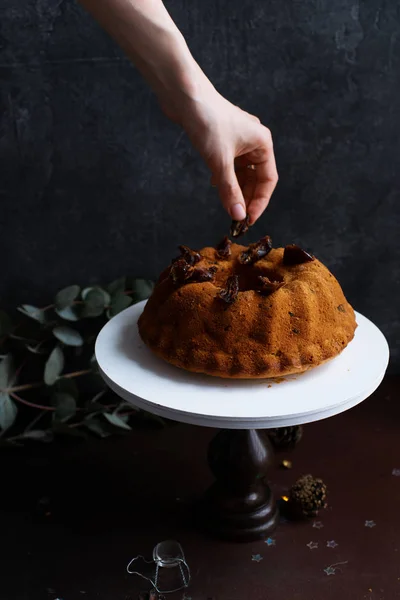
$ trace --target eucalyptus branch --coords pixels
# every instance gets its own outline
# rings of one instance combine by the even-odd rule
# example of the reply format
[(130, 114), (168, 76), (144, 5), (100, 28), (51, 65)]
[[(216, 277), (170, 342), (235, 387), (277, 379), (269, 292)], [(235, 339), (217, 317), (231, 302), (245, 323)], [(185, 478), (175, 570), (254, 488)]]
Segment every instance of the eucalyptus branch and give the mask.
[[(40, 309), (44, 312), (53, 309), (53, 311), (56, 307), (56, 304), (50, 304)], [(80, 300), (76, 300), (72, 302), (72, 306), (84, 305), (85, 303), (84, 301)], [(133, 290), (128, 290), (123, 292), (125, 296), (130, 296), (134, 293)], [(106, 304), (104, 308), (109, 309), (111, 305)]]
[(22, 398), (18, 395), (13, 392), (9, 391), (9, 395), (15, 400), (20, 403), (32, 408), (35, 408), (44, 411), (54, 411), (55, 409), (54, 407), (46, 406), (33, 403)]
[[(0, 390), (10, 394), (10, 396), (12, 392), (23, 391), (31, 389), (40, 388), (45, 386), (45, 382), (36, 382), (34, 383), (30, 383), (12, 387), (4, 390)], [(78, 371), (62, 375), (60, 378), (71, 379), (92, 373), (94, 371), (91, 369), (87, 369)]]
[[(96, 285), (82, 289), (77, 285), (71, 285), (59, 291), (52, 302), (41, 308), (28, 304), (21, 305), (17, 309), (21, 319), (15, 320), (0, 308), (0, 409), (0, 437), (10, 442), (26, 440), (51, 441), (54, 433), (67, 433), (69, 429), (83, 427), (103, 437), (112, 433), (118, 428), (129, 431), (126, 419), (139, 411), (132, 409), (124, 410), (124, 401), (114, 395), (111, 401), (102, 400), (107, 392), (107, 399), (114, 393), (107, 389), (99, 390), (97, 378), (82, 380), (85, 375), (97, 374), (93, 364), (93, 345), (99, 331), (107, 321), (135, 302), (148, 298), (154, 284), (144, 279), (128, 280), (124, 276), (104, 287)], [(47, 415), (45, 428), (41, 429), (36, 425)], [(21, 396), (22, 392), (30, 392), (28, 400)], [(32, 411), (27, 420), (25, 409)], [(55, 414), (57, 419), (47, 419)]]
[(33, 428), (46, 413), (45, 411), (41, 411), (27, 426), (25, 429), (25, 432), (31, 431)]
[(62, 375), (62, 378), (70, 379), (83, 376), (94, 372), (93, 371), (92, 369), (85, 369), (83, 370), (77, 371), (69, 373)]
[[(29, 407), (38, 409), (44, 411), (56, 411), (55, 407), (36, 404), (26, 400), (13, 392), (9, 392), (9, 395), (16, 401)], [(117, 409), (120, 403), (113, 403), (115, 404), (103, 405), (102, 404), (102, 408), (109, 410)], [(76, 407), (76, 411), (85, 411), (88, 410), (84, 407)], [(137, 411), (132, 411), (135, 412)]]
[(35, 389), (40, 388), (44, 386), (44, 382), (34, 382), (36, 383), (22, 384), (24, 385), (14, 386), (0, 391), (4, 391), (5, 393), (9, 393), (10, 395), (14, 392), (17, 392), (31, 389)]

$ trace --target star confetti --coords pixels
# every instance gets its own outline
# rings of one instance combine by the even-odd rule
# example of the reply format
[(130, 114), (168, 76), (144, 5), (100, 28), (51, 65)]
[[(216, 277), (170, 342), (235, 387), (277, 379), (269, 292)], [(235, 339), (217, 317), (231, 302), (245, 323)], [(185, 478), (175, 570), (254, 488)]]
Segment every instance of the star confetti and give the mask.
[(265, 544), (267, 544), (267, 546), (275, 546), (276, 544), (276, 540), (270, 537), (265, 540)]
[(327, 567), (323, 569), (326, 574), (326, 575), (330, 576), (331, 575), (335, 575), (337, 570), (341, 571), (341, 568), (340, 570), (339, 565), (343, 565), (348, 563), (348, 561), (344, 561), (342, 562), (336, 563)]
[(320, 529), (324, 527), (323, 523), (320, 521), (314, 521), (312, 527), (318, 529)]
[(329, 540), (331, 541), (327, 541), (327, 547), (330, 548), (336, 548), (338, 545), (335, 540)]
[(398, 477), (400, 477), (400, 468), (394, 468), (392, 471), (392, 475)]
[(257, 563), (263, 560), (263, 557), (259, 554), (254, 554), (256, 555), (252, 555), (252, 560), (253, 562), (257, 562)]
[(376, 526), (376, 523), (372, 520), (366, 520), (365, 523), (365, 527), (372, 528)]
[(309, 548), (310, 550), (317, 549), (318, 549), (318, 543), (316, 542), (311, 541), (307, 544), (306, 544)]

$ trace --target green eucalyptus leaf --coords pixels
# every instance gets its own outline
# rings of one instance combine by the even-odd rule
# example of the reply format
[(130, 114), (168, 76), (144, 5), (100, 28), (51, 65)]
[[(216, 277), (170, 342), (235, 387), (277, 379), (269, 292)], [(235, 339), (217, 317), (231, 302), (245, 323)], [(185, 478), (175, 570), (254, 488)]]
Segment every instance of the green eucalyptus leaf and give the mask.
[(135, 279), (132, 283), (132, 299), (134, 303), (136, 303), (146, 299), (150, 296), (152, 292), (154, 287), (154, 283), (152, 281), (143, 279)]
[(113, 296), (111, 302), (110, 308), (108, 309), (107, 314), (108, 318), (110, 319), (125, 309), (132, 304), (132, 299), (128, 296), (121, 292), (119, 292)]
[(55, 308), (55, 311), (58, 316), (63, 319), (71, 322), (75, 322), (79, 320), (79, 316), (78, 312), (75, 307), (71, 306), (70, 306), (63, 309), (61, 309)]
[(64, 367), (64, 357), (62, 349), (58, 346), (56, 346), (51, 353), (45, 365), (44, 374), (44, 380), (46, 384), (50, 386), (54, 384), (57, 380), (61, 373)]
[(120, 292), (124, 292), (126, 288), (126, 277), (122, 277), (118, 279), (117, 279), (112, 282), (107, 286), (107, 290), (111, 296), (112, 296)]
[[(114, 414), (122, 421), (126, 424), (129, 422), (130, 416), (131, 415), (125, 414), (118, 414), (118, 411), (115, 411)], [(131, 429), (130, 427), (129, 429)]]
[(87, 317), (97, 317), (101, 315), (104, 311), (105, 307), (109, 305), (110, 301), (111, 301), (110, 296), (106, 291), (101, 288), (97, 287), (88, 288), (81, 294), (84, 300), (84, 304), (82, 312), (82, 316)]
[(0, 389), (6, 389), (12, 386), (15, 378), (15, 370), (13, 358), (11, 354), (7, 354), (3, 359), (0, 364)]
[(99, 418), (89, 415), (84, 422), (85, 427), (90, 431), (95, 434), (102, 438), (106, 438), (112, 435), (109, 427), (106, 422), (103, 421)]
[(104, 289), (100, 287), (97, 287), (96, 290), (100, 291), (103, 295), (104, 297), (105, 305), (108, 305), (111, 301), (111, 295)]
[(76, 413), (76, 403), (75, 398), (71, 395), (67, 393), (61, 392), (57, 392), (52, 395), (51, 400), (52, 404), (55, 408), (54, 415), (54, 419), (63, 422), (73, 417)]
[(12, 321), (8, 314), (4, 311), (0, 309), (0, 337), (7, 335), (13, 330), (13, 326)]
[(42, 324), (46, 324), (47, 320), (46, 312), (41, 309), (31, 305), (24, 304), (16, 309), (26, 316)]
[(0, 392), (0, 428), (4, 431), (10, 428), (13, 424), (17, 416), (17, 407), (8, 394), (4, 392)]
[(53, 329), (53, 334), (57, 339), (63, 343), (68, 346), (72, 346), (77, 347), (83, 345), (84, 341), (80, 333), (76, 330), (72, 328), (65, 326), (58, 326)]
[(94, 286), (86, 288), (82, 291), (82, 299), (86, 301), (89, 294), (90, 296), (91, 292), (96, 291), (102, 294), (104, 299), (104, 301), (107, 305), (110, 301), (110, 294), (105, 290), (99, 286)]
[(119, 399), (119, 403), (118, 407), (113, 411), (118, 414), (121, 410), (128, 409), (131, 411), (135, 411), (139, 412), (141, 410), (140, 409), (132, 405), (132, 404), (121, 399)]
[(51, 430), (32, 430), (31, 431), (27, 431), (20, 435), (18, 439), (37, 441), (44, 443), (49, 443), (54, 440), (54, 436)]
[(131, 431), (131, 427), (127, 424), (123, 418), (114, 413), (104, 413), (103, 415), (107, 420), (109, 423), (116, 427), (127, 430)]
[(85, 408), (86, 413), (89, 414), (97, 412), (103, 412), (108, 410), (106, 406), (98, 402), (107, 392), (106, 388), (96, 394), (86, 405)]
[(104, 388), (106, 389), (103, 389), (97, 393), (95, 395), (90, 401), (90, 403), (96, 403), (107, 393), (108, 389), (109, 388)]
[(55, 301), (56, 307), (58, 310), (62, 310), (66, 308), (71, 306), (80, 293), (80, 287), (77, 285), (71, 285), (61, 290), (56, 294)]

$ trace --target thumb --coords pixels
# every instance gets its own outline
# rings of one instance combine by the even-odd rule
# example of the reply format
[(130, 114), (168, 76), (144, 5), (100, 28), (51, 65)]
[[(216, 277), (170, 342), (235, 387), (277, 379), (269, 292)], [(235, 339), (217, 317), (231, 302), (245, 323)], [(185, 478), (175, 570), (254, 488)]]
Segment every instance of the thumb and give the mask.
[(235, 173), (233, 160), (231, 163), (223, 166), (218, 176), (217, 185), (221, 201), (225, 209), (229, 214), (233, 220), (241, 221), (246, 218), (246, 211), (244, 198)]

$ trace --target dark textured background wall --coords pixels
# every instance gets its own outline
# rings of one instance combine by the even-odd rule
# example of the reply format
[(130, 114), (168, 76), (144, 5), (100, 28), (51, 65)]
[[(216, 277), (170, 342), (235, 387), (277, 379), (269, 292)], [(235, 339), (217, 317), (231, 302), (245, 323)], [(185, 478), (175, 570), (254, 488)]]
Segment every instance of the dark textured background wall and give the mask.
[[(98, 279), (106, 281), (124, 273), (154, 277), (175, 253), (178, 242), (198, 246), (218, 241), (230, 224), (209, 184), (209, 174), (181, 131), (161, 115), (152, 94), (116, 46), (72, 0), (0, 0), (0, 199), (1, 302), (44, 302), (59, 286)], [(270, 208), (252, 233), (252, 238), (268, 232), (278, 245), (296, 241), (312, 249), (336, 274), (354, 307), (374, 320), (388, 336), (392, 349), (392, 370), (400, 371), (400, 317), (399, 312), (400, 240), (400, 3), (395, 0), (167, 0), (167, 6), (184, 34), (197, 60), (222, 93), (269, 125), (274, 134), (280, 182)]]

